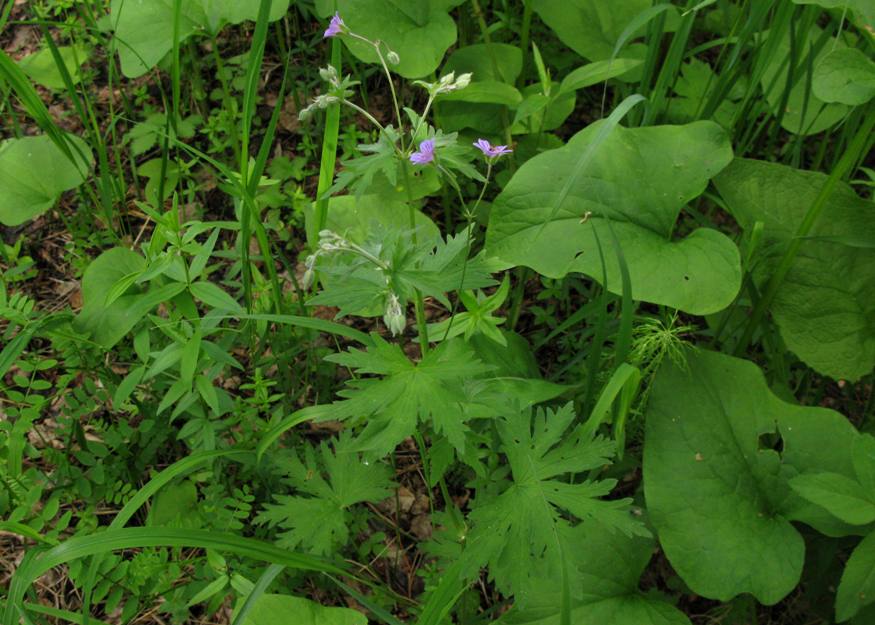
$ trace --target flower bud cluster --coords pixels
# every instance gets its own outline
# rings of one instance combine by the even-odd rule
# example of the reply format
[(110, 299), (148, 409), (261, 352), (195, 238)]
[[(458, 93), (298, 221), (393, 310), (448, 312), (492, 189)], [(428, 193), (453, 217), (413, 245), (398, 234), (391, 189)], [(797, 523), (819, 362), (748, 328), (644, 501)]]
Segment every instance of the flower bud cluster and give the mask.
[(423, 81), (414, 81), (414, 83), (428, 90), (431, 97), (463, 89), (470, 84), (472, 77), (472, 73), (464, 73), (456, 77), (455, 72), (451, 72), (443, 76), (435, 83), (431, 83)]
[(309, 118), (315, 110), (323, 110), (354, 94), (351, 88), (360, 83), (352, 80), (349, 76), (341, 77), (333, 66), (329, 65), (327, 67), (318, 69), (321, 77), (328, 85), (327, 93), (318, 96), (314, 98), (312, 103), (303, 109), (298, 114), (299, 121), (303, 121)]

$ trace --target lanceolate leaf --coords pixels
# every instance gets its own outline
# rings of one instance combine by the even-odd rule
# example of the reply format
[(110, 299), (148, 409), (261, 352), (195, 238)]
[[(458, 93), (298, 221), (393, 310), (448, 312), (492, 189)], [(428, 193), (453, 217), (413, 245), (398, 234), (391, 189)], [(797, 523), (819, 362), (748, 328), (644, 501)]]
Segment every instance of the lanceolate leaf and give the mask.
[[(848, 185), (839, 183), (813, 230), (804, 242), (771, 307), (771, 312), (788, 347), (809, 365), (821, 373), (840, 379), (856, 380), (870, 372), (875, 364), (875, 247), (852, 244), (856, 241), (875, 242), (875, 224), (870, 203), (858, 197)], [(764, 223), (762, 252), (754, 270), (754, 278), (760, 285), (767, 281), (808, 208), (812, 205), (827, 179), (825, 174), (794, 169), (784, 165), (737, 158), (714, 182), (733, 215), (746, 230), (752, 229), (758, 221)]]
[[(770, 392), (761, 373), (753, 363), (716, 353), (689, 350), (686, 368), (667, 360), (657, 375), (647, 412), (644, 460), (644, 487), (650, 517), (671, 564), (695, 593), (724, 601), (742, 593), (752, 593), (761, 603), (774, 604), (788, 594), (799, 581), (804, 558), (804, 541), (790, 521), (802, 521), (834, 536), (849, 530), (794, 494), (787, 480), (804, 471), (829, 471), (852, 477), (851, 450), (857, 433), (844, 416), (826, 409), (802, 407), (782, 402)], [(781, 452), (767, 444), (769, 438), (781, 437)]]
[[(582, 272), (600, 281), (606, 270), (608, 290), (622, 294), (621, 272), (616, 254), (611, 249), (614, 233), (621, 246), (631, 277), (632, 294), (635, 299), (668, 305), (696, 314), (714, 313), (729, 305), (739, 289), (741, 276), (738, 250), (731, 240), (715, 230), (700, 228), (680, 240), (673, 240), (672, 232), (681, 208), (704, 191), (709, 179), (725, 167), (733, 157), (725, 132), (714, 123), (705, 121), (681, 126), (662, 126), (633, 129), (616, 127), (600, 146), (582, 172), (576, 166), (603, 122), (596, 123), (575, 135), (566, 146), (537, 156), (524, 164), (493, 204), (487, 235), (487, 251), (508, 265), (526, 265), (549, 277), (558, 278), (570, 272)], [(604, 249), (606, 268), (602, 267), (598, 250), (599, 241)]]

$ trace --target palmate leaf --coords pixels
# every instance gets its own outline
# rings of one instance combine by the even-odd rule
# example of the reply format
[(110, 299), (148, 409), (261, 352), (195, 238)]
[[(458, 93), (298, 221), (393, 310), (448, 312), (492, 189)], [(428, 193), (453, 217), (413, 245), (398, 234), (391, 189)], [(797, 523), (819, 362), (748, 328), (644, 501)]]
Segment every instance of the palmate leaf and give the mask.
[(479, 361), (470, 347), (460, 340), (446, 341), (430, 352), (418, 363), (410, 361), (399, 346), (374, 335), (374, 346), (364, 351), (354, 349), (327, 357), (331, 361), (355, 370), (358, 374), (380, 374), (382, 379), (361, 379), (339, 394), (348, 398), (334, 403), (323, 413), (322, 418), (342, 420), (353, 418), (368, 423), (354, 443), (354, 449), (376, 456), (386, 454), (413, 432), (419, 421), (430, 421), (436, 431), (446, 436), (459, 451), (465, 448), (466, 421), (474, 414), (480, 418), (483, 414), (464, 387), (468, 382), (488, 372), (490, 368)]
[(361, 246), (387, 265), (387, 270), (380, 269), (371, 262), (349, 252), (335, 254), (321, 259), (316, 267), (328, 277), (324, 282), (324, 290), (309, 300), (308, 305), (339, 307), (338, 317), (353, 314), (364, 316), (378, 316), (384, 313), (386, 299), (391, 290), (400, 298), (403, 307), (413, 299), (415, 291), (419, 290), (423, 296), (432, 297), (448, 308), (452, 305), (445, 294), (454, 290), (480, 288), (495, 284), (490, 274), (492, 268), (481, 253), (467, 261), (468, 237), (464, 232), (445, 240), (433, 235), (437, 228), (424, 215), (417, 229), (419, 247), (413, 247), (411, 231), (391, 227), (390, 222), (372, 223), (371, 237)]
[[(654, 539), (641, 536), (628, 536), (592, 519), (575, 527), (562, 529), (563, 541), (568, 547), (566, 554), (568, 570), (569, 602), (571, 621), (574, 625), (691, 625), (688, 618), (655, 592), (643, 593), (638, 588), (640, 578), (652, 556), (656, 544)], [(562, 586), (554, 568), (552, 572), (546, 567), (542, 575), (535, 575), (531, 585), (522, 596), (515, 601), (514, 608), (496, 622), (502, 625), (557, 625), (561, 624)]]
[(649, 535), (647, 531), (629, 512), (630, 499), (604, 501), (617, 480), (567, 482), (562, 476), (598, 469), (609, 463), (615, 452), (614, 441), (584, 434), (581, 428), (568, 431), (576, 416), (570, 403), (557, 410), (520, 411), (497, 422), (500, 440), (512, 474), (512, 484), (499, 495), (479, 494), (469, 518), (472, 527), (463, 557), (473, 566), (488, 565), (490, 575), (502, 592), (523, 597), (537, 577), (550, 570), (553, 582), (561, 581), (561, 564), (568, 546), (566, 532), (572, 528), (571, 517), (586, 522), (594, 519), (627, 535)]
[(348, 509), (355, 504), (368, 501), (377, 503), (391, 494), (390, 469), (381, 463), (363, 461), (359, 454), (350, 451), (351, 441), (347, 434), (341, 434), (332, 451), (325, 442), (321, 443), (318, 460), (313, 447), (306, 447), (303, 462), (294, 451), (276, 458), (276, 462), (285, 482), (297, 491), (298, 495), (274, 495), (275, 504), (266, 504), (256, 520), (272, 527), (277, 526), (283, 529), (276, 544), (294, 549), (300, 546), (314, 554), (329, 555), (348, 540)]

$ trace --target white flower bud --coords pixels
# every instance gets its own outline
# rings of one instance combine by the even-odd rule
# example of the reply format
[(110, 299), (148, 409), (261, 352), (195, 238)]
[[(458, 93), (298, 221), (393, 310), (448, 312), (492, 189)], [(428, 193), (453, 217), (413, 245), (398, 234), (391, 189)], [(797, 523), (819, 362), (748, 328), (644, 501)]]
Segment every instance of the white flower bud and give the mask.
[(308, 267), (305, 271), (302, 278), (301, 284), (301, 288), (305, 291), (309, 290), (312, 286), (315, 280), (315, 273), (312, 267)]
[(466, 87), (471, 83), (472, 73), (464, 73), (459, 76), (456, 80), (454, 84), (454, 89), (462, 89)]
[(398, 65), (400, 62), (400, 58), (398, 54), (394, 51), (390, 50), (387, 54), (387, 59), (390, 64), (394, 65)]
[(324, 81), (331, 83), (337, 82), (338, 78), (337, 70), (332, 66), (330, 65), (324, 68), (320, 68), (319, 71), (320, 75)]
[(389, 295), (385, 312), (383, 319), (385, 324), (393, 336), (395, 336), (403, 332), (406, 325), (406, 318), (404, 312), (401, 307), (400, 302), (396, 294), (394, 292)]

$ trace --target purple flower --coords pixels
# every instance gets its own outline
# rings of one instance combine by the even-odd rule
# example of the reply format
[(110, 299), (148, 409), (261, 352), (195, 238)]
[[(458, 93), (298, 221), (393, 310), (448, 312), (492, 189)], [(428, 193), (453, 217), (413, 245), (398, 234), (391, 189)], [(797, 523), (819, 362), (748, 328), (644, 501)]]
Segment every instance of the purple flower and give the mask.
[(481, 138), (476, 142), (473, 145), (482, 151), (485, 156), (490, 159), (495, 159), (503, 155), (512, 153), (512, 150), (505, 145), (492, 146), (486, 139)]
[(328, 38), (336, 36), (343, 33), (345, 28), (345, 25), (338, 12), (331, 18), (329, 26), (324, 33), (323, 38)]
[(410, 161), (416, 164), (424, 165), (433, 161), (434, 159), (434, 153), (435, 145), (433, 139), (425, 139), (419, 145), (419, 151), (415, 152), (410, 155)]

